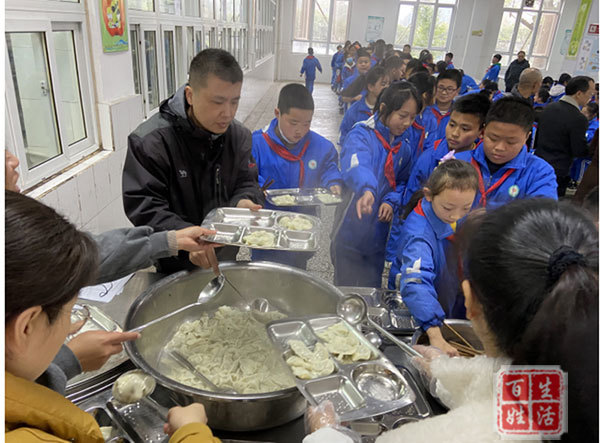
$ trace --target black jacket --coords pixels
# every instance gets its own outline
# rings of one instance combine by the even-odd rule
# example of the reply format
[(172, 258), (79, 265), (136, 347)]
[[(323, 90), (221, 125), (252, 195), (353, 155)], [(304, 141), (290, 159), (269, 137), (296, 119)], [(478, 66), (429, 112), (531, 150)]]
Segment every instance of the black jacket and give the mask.
[[(199, 128), (189, 120), (186, 112), (187, 106), (183, 86), (172, 97), (161, 104), (159, 112), (141, 124), (128, 136), (128, 149), (123, 172), (123, 199), (125, 212), (130, 221), (136, 226), (147, 225), (158, 231), (178, 229), (201, 224), (208, 212), (216, 207), (236, 206), (240, 199), (250, 199), (259, 204), (263, 204), (263, 196), (258, 186), (256, 165), (251, 153), (251, 132), (237, 121), (233, 121), (225, 133), (221, 135), (215, 135)], [(179, 257), (159, 260), (159, 270), (169, 272), (192, 267), (185, 252), (180, 252)], [(237, 249), (220, 248), (219, 255), (223, 258), (234, 259)]]
[(588, 125), (588, 120), (575, 106), (561, 99), (557, 102), (549, 104), (539, 116), (538, 128), (536, 132), (535, 153), (552, 165), (556, 172), (557, 177), (567, 177), (574, 157), (585, 157), (589, 155), (586, 137), (586, 132)]
[(521, 63), (517, 59), (512, 61), (507, 70), (505, 74), (505, 81), (506, 91), (510, 92), (513, 88), (519, 81), (520, 75), (523, 70), (530, 67), (530, 65), (528, 61), (524, 59)]

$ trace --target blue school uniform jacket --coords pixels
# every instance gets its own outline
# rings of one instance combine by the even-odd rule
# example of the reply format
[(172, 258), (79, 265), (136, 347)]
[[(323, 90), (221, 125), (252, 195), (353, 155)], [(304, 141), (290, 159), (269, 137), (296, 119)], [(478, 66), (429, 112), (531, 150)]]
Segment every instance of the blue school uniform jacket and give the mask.
[(586, 138), (588, 143), (591, 143), (592, 140), (596, 130), (599, 128), (599, 119), (596, 117), (589, 122), (589, 124), (588, 128), (586, 132)]
[[(519, 154), (512, 160), (506, 164), (491, 177), (484, 152), (484, 146), (482, 142), (476, 149), (459, 153), (455, 157), (473, 164), (480, 175), (480, 188), (476, 194), (473, 207), (483, 207), (494, 208), (500, 206), (516, 199), (535, 197), (543, 197), (557, 199), (557, 184), (554, 169), (544, 160), (527, 151), (527, 146), (523, 146)], [(485, 195), (482, 199), (482, 191)]]
[(351, 67), (350, 67), (346, 64), (345, 64), (342, 69), (342, 83), (344, 83), (347, 78), (353, 75), (356, 71), (356, 65), (354, 65)]
[(335, 70), (336, 69), (341, 69), (344, 65), (344, 53), (343, 51), (341, 52), (336, 52), (332, 57), (331, 64), (331, 68)]
[(463, 75), (461, 84), (461, 88), (459, 94), (462, 95), (469, 91), (469, 90), (478, 88), (478, 85), (472, 77), (468, 75), (464, 74)]
[(492, 65), (487, 69), (486, 73), (483, 78), (482, 81), (487, 79), (494, 82), (497, 82), (498, 80), (499, 73), (501, 68), (501, 63), (497, 63)]
[[(336, 237), (335, 241), (344, 244), (347, 248), (352, 249), (362, 254), (371, 254), (379, 252), (384, 253), (389, 227), (389, 223), (378, 222), (378, 210), (381, 203), (389, 203), (395, 210), (401, 203), (404, 188), (410, 172), (411, 147), (406, 132), (399, 136), (395, 137), (389, 146), (393, 147), (401, 143), (399, 151), (392, 155), (396, 186), (393, 188), (385, 174), (385, 164), (388, 156), (388, 152), (375, 134), (376, 129), (385, 140), (389, 141), (390, 131), (379, 119), (377, 113), (366, 121), (357, 123), (346, 137), (341, 153), (340, 161), (342, 176), (345, 184), (354, 194)], [(356, 203), (366, 190), (371, 191), (375, 197), (372, 215), (364, 215), (359, 221), (356, 211)]]
[[(403, 300), (420, 327), (426, 330), (430, 327), (440, 325), (446, 317), (438, 296), (441, 291), (455, 296), (458, 292), (458, 278), (450, 276), (455, 273), (447, 271), (446, 252), (454, 231), (450, 224), (445, 223), (436, 216), (430, 203), (422, 198), (418, 204), (405, 220), (398, 250), (398, 254), (391, 266), (388, 283), (389, 289), (399, 289)], [(444, 304), (451, 305), (446, 309), (450, 312), (453, 302), (450, 300)], [(399, 279), (399, 287), (397, 287), (397, 279)]]
[(355, 79), (359, 76), (358, 70), (357, 69), (353, 69), (355, 70), (343, 80), (342, 89), (342, 90), (346, 88), (351, 84), (353, 83)]
[(423, 114), (423, 121), (425, 122), (425, 126), (428, 130), (427, 138), (430, 139), (430, 143), (433, 143), (434, 141), (445, 137), (445, 130), (450, 118), (452, 107), (445, 114), (440, 111), (438, 106), (435, 104), (426, 108)]
[[(259, 186), (263, 186), (267, 180), (274, 179), (271, 189), (294, 188), (302, 187), (307, 188), (323, 187), (328, 188), (334, 185), (342, 185), (342, 178), (338, 166), (338, 152), (330, 141), (310, 130), (289, 153), (298, 156), (308, 141), (308, 145), (300, 161), (291, 161), (282, 157), (271, 148), (264, 136), (266, 133), (274, 143), (287, 150), (275, 132), (278, 121), (275, 117), (268, 126), (253, 133), (252, 140), (252, 152), (257, 165)], [(304, 166), (304, 177), (302, 186), (300, 182), (301, 161)]]
[(309, 55), (304, 59), (302, 67), (300, 72), (301, 74), (306, 73), (306, 79), (315, 79), (316, 75), (316, 68), (322, 73), (322, 68), (317, 58), (311, 55)]
[(345, 137), (356, 123), (367, 120), (373, 115), (372, 109), (366, 103), (364, 95), (361, 100), (353, 103), (346, 112), (340, 126), (340, 135), (339, 144), (343, 145)]

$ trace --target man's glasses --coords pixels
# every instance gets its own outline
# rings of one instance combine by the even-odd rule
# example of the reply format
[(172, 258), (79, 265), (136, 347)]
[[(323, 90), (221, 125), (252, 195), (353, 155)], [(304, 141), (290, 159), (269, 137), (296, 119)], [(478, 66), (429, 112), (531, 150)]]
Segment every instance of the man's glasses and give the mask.
[(442, 93), (450, 94), (455, 92), (458, 88), (446, 87), (437, 87), (437, 90)]

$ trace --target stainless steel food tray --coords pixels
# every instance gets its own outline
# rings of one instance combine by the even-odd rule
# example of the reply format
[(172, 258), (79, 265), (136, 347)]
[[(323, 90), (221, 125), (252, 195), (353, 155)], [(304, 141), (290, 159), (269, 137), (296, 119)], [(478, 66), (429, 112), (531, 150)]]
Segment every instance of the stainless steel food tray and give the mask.
[(369, 317), (385, 329), (393, 334), (402, 335), (411, 335), (418, 329), (418, 325), (410, 313), (408, 308), (403, 301), (399, 291), (380, 288), (356, 287), (342, 286), (338, 288), (345, 294), (358, 294), (364, 298), (368, 306), (368, 313)]
[[(268, 335), (280, 352), (284, 361), (293, 354), (287, 342), (291, 339), (303, 341), (312, 350), (317, 342), (324, 343), (316, 334), (337, 323), (342, 323), (366, 346), (371, 350), (371, 359), (346, 364), (337, 360), (334, 356), (330, 354), (335, 366), (334, 372), (329, 375), (308, 380), (300, 379), (294, 376), (298, 389), (313, 406), (325, 400), (331, 400), (341, 421), (350, 421), (382, 414), (407, 406), (415, 401), (415, 393), (400, 371), (376, 348), (359, 332), (338, 315), (321, 315), (321, 316), (286, 319), (269, 323), (267, 327)], [(291, 368), (286, 364), (292, 374)]]
[[(334, 194), (326, 188), (285, 188), (281, 189), (270, 189), (265, 192), (267, 201), (273, 205), (281, 207), (288, 206), (309, 206), (332, 205), (336, 205), (342, 202), (342, 197)], [(294, 204), (286, 205), (277, 204), (272, 198), (287, 195), (293, 196), (295, 200)], [(321, 198), (335, 198), (331, 201), (322, 201)]]
[[(292, 251), (317, 251), (318, 237), (323, 227), (319, 219), (309, 215), (293, 212), (262, 209), (258, 211), (251, 211), (250, 209), (225, 207), (212, 209), (202, 223), (202, 227), (218, 231), (215, 235), (203, 237), (205, 240), (226, 245), (245, 246), (254, 249), (268, 249)], [(275, 237), (275, 246), (251, 246), (246, 244), (243, 239), (248, 235), (258, 231), (264, 231), (273, 233)], [(294, 230), (286, 229), (280, 225), (280, 220), (284, 217), (303, 217), (313, 224), (311, 230)]]

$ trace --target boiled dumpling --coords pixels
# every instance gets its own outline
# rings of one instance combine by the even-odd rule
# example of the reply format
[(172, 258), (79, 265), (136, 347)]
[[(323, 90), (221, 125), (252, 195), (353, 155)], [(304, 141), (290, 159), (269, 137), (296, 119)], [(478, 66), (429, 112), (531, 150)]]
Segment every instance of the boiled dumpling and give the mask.
[(114, 398), (121, 403), (125, 404), (134, 403), (145, 397), (153, 392), (156, 385), (155, 381), (152, 377), (140, 370), (133, 370), (125, 373), (118, 378), (113, 385), (112, 393)]

